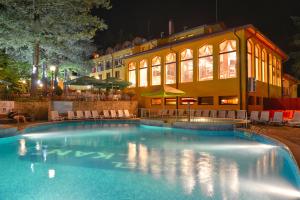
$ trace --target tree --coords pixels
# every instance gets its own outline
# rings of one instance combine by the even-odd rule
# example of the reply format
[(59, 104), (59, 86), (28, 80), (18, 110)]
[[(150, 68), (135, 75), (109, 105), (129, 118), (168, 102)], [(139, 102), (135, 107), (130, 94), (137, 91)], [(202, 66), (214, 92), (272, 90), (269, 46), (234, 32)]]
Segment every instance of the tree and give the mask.
[[(40, 58), (50, 62), (59, 61), (59, 64), (66, 62), (70, 62), (74, 63), (79, 61), (84, 61), (88, 52), (81, 47), (85, 46), (88, 50), (92, 48), (92, 40), (97, 30), (102, 30), (108, 28), (103, 20), (91, 15), (91, 9), (99, 7), (106, 9), (110, 9), (110, 1), (108, 0), (20, 0), (0, 0), (0, 49), (4, 49), (6, 53), (15, 58), (23, 61), (32, 62), (33, 66), (32, 81), (34, 87), (38, 75), (38, 71), (40, 64)], [(33, 93), (36, 89), (32, 87)]]
[(299, 79), (300, 79), (300, 17), (292, 17), (292, 19), (296, 28), (297, 33), (293, 36), (293, 38), (292, 45), (291, 45), (293, 50), (292, 51), (289, 55), (290, 55), (291, 61), (292, 71), (295, 76)]

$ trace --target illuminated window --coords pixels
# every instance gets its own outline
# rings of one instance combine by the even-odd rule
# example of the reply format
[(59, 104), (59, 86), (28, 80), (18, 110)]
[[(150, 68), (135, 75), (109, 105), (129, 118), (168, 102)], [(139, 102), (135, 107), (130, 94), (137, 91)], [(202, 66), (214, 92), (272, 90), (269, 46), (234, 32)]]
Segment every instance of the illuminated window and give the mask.
[(253, 77), (253, 71), (254, 71), (252, 63), (253, 48), (253, 44), (251, 40), (250, 39), (247, 43), (247, 59), (248, 73), (248, 77), (251, 78)]
[(212, 80), (213, 78), (213, 46), (211, 45), (205, 45), (199, 49), (199, 81)]
[(273, 56), (273, 60), (272, 71), (272, 75), (273, 83), (272, 81), (273, 85), (276, 85), (277, 84), (276, 75), (276, 65), (277, 61), (276, 63), (276, 58), (277, 57)]
[(161, 57), (160, 57), (157, 56), (152, 59), (152, 69), (151, 67), (152, 75), (152, 85), (160, 85), (161, 83)]
[(214, 97), (213, 96), (209, 96), (207, 97), (198, 97), (198, 105), (213, 105), (214, 103)]
[(183, 83), (188, 82), (192, 82), (193, 80), (193, 51), (190, 49), (185, 49), (181, 54), (181, 82)]
[(139, 73), (140, 73), (139, 76), (140, 74), (139, 79), (139, 86), (142, 87), (147, 87), (148, 85), (148, 64), (146, 60), (142, 60), (141, 62), (140, 60)]
[(236, 52), (236, 41), (234, 40), (226, 40), (219, 45), (220, 51), (220, 60), (219, 75), (220, 79), (235, 78), (236, 76), (236, 63), (237, 59)]
[(181, 97), (180, 100), (180, 104), (183, 105), (189, 105), (187, 104), (193, 105), (195, 103), (196, 99), (192, 97)]
[(106, 73), (106, 79), (107, 79), (111, 77), (110, 74), (111, 73)]
[(238, 103), (238, 97), (236, 96), (220, 96), (219, 99), (219, 104), (222, 105), (237, 105)]
[(259, 45), (255, 45), (255, 76), (256, 80), (261, 80), (260, 65), (259, 66), (260, 62), (259, 64), (260, 56), (260, 49)]
[(175, 84), (176, 82), (176, 54), (174, 53), (169, 53), (166, 57), (166, 72), (165, 74), (166, 84)]
[(281, 86), (281, 60), (279, 59), (277, 59), (277, 86)]
[(151, 105), (161, 105), (162, 103), (162, 99), (160, 98), (152, 98), (151, 101)]
[(136, 87), (136, 63), (130, 63), (129, 66), (129, 81), (131, 84), (130, 88), (131, 87)]
[(262, 68), (262, 80), (263, 82), (267, 82), (267, 68), (266, 64), (267, 58), (267, 54), (265, 50), (266, 49), (263, 49), (262, 54), (262, 60), (261, 64)]
[(269, 84), (273, 84), (273, 77), (272, 62), (272, 54), (269, 54), (269, 59), (268, 60), (269, 68), (268, 66), (269, 70)]
[(165, 98), (165, 105), (176, 105), (176, 98)]

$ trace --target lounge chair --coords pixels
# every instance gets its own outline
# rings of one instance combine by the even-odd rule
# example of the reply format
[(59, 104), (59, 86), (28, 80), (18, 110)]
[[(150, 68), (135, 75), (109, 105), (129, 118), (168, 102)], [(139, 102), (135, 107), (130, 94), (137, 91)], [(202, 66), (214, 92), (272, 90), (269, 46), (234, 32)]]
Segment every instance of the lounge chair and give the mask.
[(211, 110), (210, 113), (210, 117), (212, 118), (216, 118), (217, 116), (217, 110)]
[(83, 111), (79, 110), (77, 112), (76, 110), (76, 115), (77, 119), (84, 119)]
[(259, 111), (251, 111), (250, 118), (251, 123), (255, 123), (259, 121)]
[(218, 113), (218, 118), (226, 118), (226, 111), (224, 110), (220, 110)]
[(104, 118), (107, 118), (105, 119), (110, 118), (111, 118), (111, 117), (108, 110), (103, 110), (103, 114)]
[(287, 125), (292, 126), (300, 126), (300, 111), (295, 111), (294, 114), (293, 118), (287, 122)]
[(74, 115), (74, 111), (68, 111), (67, 114), (67, 119), (69, 120), (73, 120), (78, 118)]
[(136, 116), (132, 114), (130, 114), (128, 110), (124, 110), (124, 114), (126, 118), (135, 118)]
[(125, 117), (123, 111), (124, 110), (119, 110), (117, 111), (118, 117), (119, 118), (124, 118)]
[(277, 111), (275, 112), (274, 113), (273, 119), (269, 122), (271, 125), (282, 125), (284, 123), (283, 118), (283, 112), (279, 112)]
[(260, 119), (256, 122), (267, 124), (269, 122), (270, 118), (270, 112), (268, 111), (262, 111), (260, 117)]
[(246, 112), (247, 114), (246, 110), (238, 110), (237, 113), (237, 119), (247, 120), (247, 115)]
[(229, 112), (228, 110), (227, 118), (234, 119), (236, 118), (236, 115), (234, 110), (230, 110)]
[(203, 117), (209, 117), (210, 113), (210, 111), (208, 110), (204, 110), (202, 114)]
[(117, 118), (117, 115), (115, 110), (110, 110), (111, 116), (111, 118)]
[(173, 117), (177, 116), (176, 115), (175, 110), (169, 110), (168, 115), (168, 116)]
[(202, 115), (202, 110), (196, 110), (195, 113), (196, 118), (197, 117), (201, 117), (202, 116), (201, 113)]
[(86, 119), (92, 119), (93, 118), (91, 114), (91, 111), (84, 111), (85, 120)]
[(59, 121), (65, 119), (63, 117), (59, 116), (58, 111), (51, 111), (50, 114), (50, 120), (53, 121)]
[(162, 117), (166, 116), (168, 112), (168, 110), (160, 110), (159, 112), (159, 116)]
[(178, 118), (179, 117), (185, 116), (184, 115), (185, 110), (183, 109), (178, 109), (177, 114)]
[(101, 117), (98, 112), (97, 110), (93, 110), (92, 113), (92, 117), (93, 119), (97, 119), (101, 118)]

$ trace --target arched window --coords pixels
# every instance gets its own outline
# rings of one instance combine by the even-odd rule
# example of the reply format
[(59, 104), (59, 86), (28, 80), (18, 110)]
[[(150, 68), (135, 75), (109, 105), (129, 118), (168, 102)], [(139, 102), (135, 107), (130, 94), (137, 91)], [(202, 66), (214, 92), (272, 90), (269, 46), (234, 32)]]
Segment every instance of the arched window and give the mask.
[(135, 62), (131, 62), (128, 66), (129, 71), (129, 75), (128, 73), (129, 79), (128, 77), (130, 84), (131, 82), (131, 86), (129, 87), (136, 87), (136, 64)]
[(166, 57), (166, 65), (165, 82), (167, 84), (175, 84), (176, 82), (176, 54), (174, 53), (169, 53)]
[(181, 53), (181, 82), (183, 83), (188, 82), (192, 82), (193, 80), (193, 51), (191, 49), (187, 49), (182, 52)]
[(277, 86), (281, 86), (281, 60), (279, 59), (277, 59)]
[(261, 64), (262, 72), (262, 80), (263, 82), (267, 82), (267, 68), (266, 64), (267, 58), (267, 54), (265, 49), (263, 49), (262, 52), (262, 60)]
[(269, 68), (268, 66), (269, 70), (269, 84), (273, 84), (273, 71), (272, 58), (272, 54), (269, 54), (269, 59), (268, 60)]
[(212, 80), (213, 78), (213, 46), (211, 45), (205, 45), (199, 49), (199, 81)]
[(236, 41), (234, 40), (226, 40), (219, 45), (220, 52), (219, 69), (219, 75), (220, 79), (235, 78), (236, 76), (236, 63), (237, 59), (236, 52)]
[(273, 85), (277, 85), (276, 74), (276, 65), (277, 63), (276, 58), (273, 54), (273, 61), (272, 70), (272, 74), (273, 78), (272, 76), (273, 81)]
[(148, 85), (148, 64), (147, 60), (143, 59), (145, 60), (140, 61), (139, 72), (139, 86), (142, 87), (147, 87)]
[(160, 85), (161, 83), (161, 57), (160, 57), (157, 56), (152, 59), (152, 65), (151, 69), (152, 75), (152, 85)]
[(251, 40), (248, 40), (247, 43), (247, 62), (248, 72), (248, 76), (249, 78), (253, 77), (254, 73), (253, 75), (254, 68), (253, 70), (253, 63), (252, 59), (253, 53), (253, 44)]
[(259, 59), (260, 61), (260, 54), (261, 56), (260, 51), (260, 47), (257, 43), (255, 46), (255, 74), (256, 80), (260, 80), (261, 82), (261, 71), (260, 64)]

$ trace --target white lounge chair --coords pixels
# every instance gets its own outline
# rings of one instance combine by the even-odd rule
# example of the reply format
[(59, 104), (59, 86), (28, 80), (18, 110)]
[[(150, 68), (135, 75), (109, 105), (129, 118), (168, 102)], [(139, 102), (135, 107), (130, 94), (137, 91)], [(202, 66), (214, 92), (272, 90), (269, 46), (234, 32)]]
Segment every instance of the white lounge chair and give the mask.
[(273, 118), (269, 123), (275, 125), (282, 125), (284, 123), (283, 118), (283, 112), (275, 112)]
[(115, 110), (110, 110), (111, 116), (111, 118), (117, 118), (117, 115)]
[(50, 120), (53, 121), (59, 121), (65, 119), (63, 117), (59, 116), (58, 111), (51, 111), (50, 114)]
[(73, 120), (78, 118), (74, 115), (74, 111), (68, 111), (67, 114), (67, 119), (69, 120)]
[(93, 118), (91, 114), (91, 111), (84, 111), (85, 120), (86, 119), (92, 119)]
[(103, 110), (103, 114), (104, 118), (111, 118), (111, 117), (108, 110)]
[(226, 118), (226, 111), (224, 110), (220, 110), (218, 113), (218, 118)]
[(238, 110), (237, 113), (237, 119), (247, 120), (247, 117), (246, 110)]
[(228, 110), (227, 118), (234, 119), (236, 118), (236, 114), (234, 110), (230, 110), (229, 112)]
[(83, 111), (79, 110), (77, 112), (76, 110), (76, 115), (77, 119), (84, 119)]
[(210, 117), (212, 118), (216, 118), (217, 116), (217, 110), (211, 110), (210, 113)]
[(202, 114), (203, 117), (209, 117), (210, 113), (210, 111), (208, 110), (204, 110)]
[(129, 113), (129, 110), (124, 110), (124, 114), (126, 118), (135, 118), (135, 115)]
[(292, 126), (300, 126), (300, 111), (295, 111), (294, 114), (293, 118), (287, 122), (287, 125)]
[(261, 118), (257, 121), (260, 123), (264, 123), (265, 124), (269, 122), (270, 118), (270, 112), (268, 111), (262, 111), (260, 117)]
[(117, 111), (118, 115), (118, 118), (124, 118), (125, 117), (123, 111), (124, 110), (119, 110)]
[(250, 117), (250, 121), (253, 123), (255, 123), (259, 121), (259, 111), (251, 111)]
[(177, 116), (180, 117), (184, 116), (184, 114), (185, 110), (183, 109), (178, 109), (177, 112)]
[(196, 118), (197, 117), (201, 117), (202, 115), (202, 110), (196, 110), (195, 113)]
[(93, 119), (97, 119), (101, 118), (101, 117), (98, 112), (97, 110), (93, 110), (92, 113), (92, 117)]

